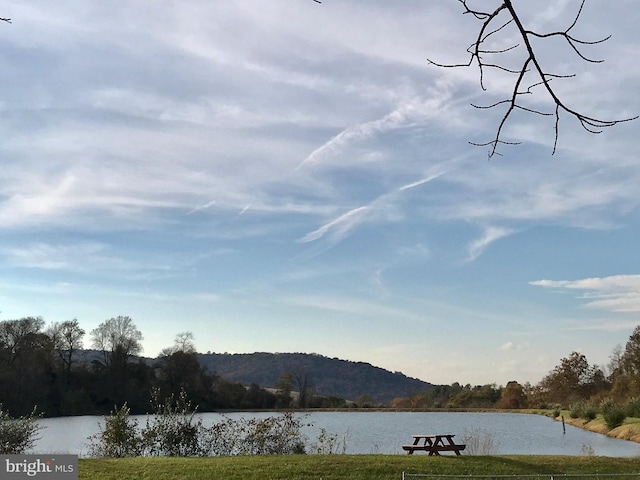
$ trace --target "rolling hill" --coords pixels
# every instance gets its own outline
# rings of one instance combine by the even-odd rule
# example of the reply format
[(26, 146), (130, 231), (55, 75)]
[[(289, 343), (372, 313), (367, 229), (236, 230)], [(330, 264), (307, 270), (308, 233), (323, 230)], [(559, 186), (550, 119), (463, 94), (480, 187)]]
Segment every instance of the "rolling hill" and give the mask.
[(393, 372), (362, 362), (355, 362), (331, 358), (316, 354), (292, 353), (271, 353), (229, 354), (207, 353), (209, 354), (198, 354), (199, 363), (209, 372), (216, 373), (227, 380), (239, 382), (245, 385), (255, 383), (266, 388), (274, 386), (283, 373), (300, 374), (306, 375), (313, 391), (319, 395), (340, 397), (349, 400), (354, 400), (362, 395), (366, 395), (379, 402), (386, 403), (397, 397), (406, 397), (430, 388), (432, 384), (397, 372)]

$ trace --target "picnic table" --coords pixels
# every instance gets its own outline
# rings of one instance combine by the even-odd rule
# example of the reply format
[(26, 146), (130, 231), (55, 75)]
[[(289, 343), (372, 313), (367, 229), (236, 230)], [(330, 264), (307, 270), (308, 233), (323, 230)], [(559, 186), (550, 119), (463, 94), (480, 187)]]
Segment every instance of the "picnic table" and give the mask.
[(409, 453), (407, 454), (413, 454), (414, 451), (426, 451), (430, 456), (435, 455), (440, 455), (441, 452), (452, 451), (456, 453), (456, 455), (461, 455), (461, 451), (466, 448), (466, 444), (456, 444), (452, 438), (456, 435), (450, 434), (439, 435), (437, 434), (423, 434), (419, 435), (412, 435), (414, 440), (412, 445), (404, 445), (401, 447)]

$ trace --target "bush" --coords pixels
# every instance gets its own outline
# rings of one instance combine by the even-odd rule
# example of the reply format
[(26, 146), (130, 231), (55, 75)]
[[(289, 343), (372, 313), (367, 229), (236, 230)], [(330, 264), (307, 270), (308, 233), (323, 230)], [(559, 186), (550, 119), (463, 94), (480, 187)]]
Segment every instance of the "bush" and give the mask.
[(471, 430), (465, 430), (461, 439), (464, 444), (466, 444), (466, 450), (469, 455), (489, 455), (493, 454), (496, 446), (493, 433), (484, 430), (480, 428), (475, 428)]
[(633, 398), (629, 400), (629, 401), (625, 406), (625, 412), (627, 416), (627, 417), (631, 417), (640, 418), (640, 399), (636, 398)]
[(340, 453), (345, 454), (347, 449), (347, 442), (349, 434), (347, 431), (341, 439), (336, 433), (329, 433), (325, 428), (321, 428), (316, 443), (311, 445), (311, 451), (315, 454), (327, 455)]
[(0, 454), (21, 454), (30, 449), (33, 448), (34, 444), (37, 439), (37, 432), (42, 428), (38, 423), (38, 419), (42, 416), (36, 414), (35, 407), (31, 414), (17, 418), (11, 417), (8, 412), (4, 411), (0, 403)]
[(609, 429), (613, 429), (621, 425), (624, 421), (626, 417), (625, 411), (621, 406), (610, 403), (603, 405), (603, 416), (606, 424)]
[(138, 434), (138, 424), (136, 420), (130, 420), (129, 417), (130, 410), (125, 403), (119, 410), (115, 407), (110, 416), (105, 418), (105, 426), (100, 432), (90, 437), (89, 454), (95, 457), (101, 457), (118, 458), (138, 456), (141, 452), (141, 440)]
[(302, 420), (290, 412), (277, 416), (260, 419), (256, 418), (233, 420), (228, 418), (208, 428), (204, 427), (201, 420), (194, 421), (195, 412), (183, 391), (176, 400), (173, 396), (160, 403), (157, 390), (152, 393), (152, 402), (153, 415), (148, 417), (145, 428), (139, 430), (137, 421), (129, 419), (129, 408), (125, 405), (106, 418), (104, 429), (90, 438), (89, 454), (96, 457), (165, 456), (200, 456), (290, 454), (305, 453), (305, 437), (301, 434)]
[(200, 451), (199, 442), (203, 428), (201, 419), (194, 423), (196, 408), (192, 408), (191, 402), (187, 400), (186, 394), (183, 389), (176, 400), (173, 395), (162, 404), (159, 399), (159, 390), (153, 389), (151, 401), (153, 416), (147, 418), (146, 426), (141, 433), (141, 443), (143, 447), (145, 456), (198, 456)]
[(595, 419), (597, 415), (597, 411), (594, 405), (587, 401), (579, 401), (571, 405), (569, 414), (571, 418), (582, 418), (587, 420), (591, 420)]
[(305, 437), (301, 434), (302, 421), (290, 412), (286, 412), (279, 416), (269, 417), (263, 419), (253, 418), (248, 419), (242, 418), (236, 420), (227, 418), (205, 430), (201, 443), (203, 455), (212, 456), (286, 454), (305, 454)]

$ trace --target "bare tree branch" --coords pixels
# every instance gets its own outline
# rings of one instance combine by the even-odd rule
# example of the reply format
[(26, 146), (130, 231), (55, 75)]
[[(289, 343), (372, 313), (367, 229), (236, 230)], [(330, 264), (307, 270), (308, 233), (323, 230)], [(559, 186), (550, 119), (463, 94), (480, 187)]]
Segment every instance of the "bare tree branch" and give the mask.
[[(498, 153), (498, 145), (512, 145), (520, 143), (502, 140), (503, 130), (512, 113), (516, 110), (520, 110), (539, 115), (555, 117), (553, 154), (557, 149), (559, 134), (559, 123), (561, 111), (574, 117), (587, 132), (595, 134), (601, 133), (603, 129), (621, 123), (637, 119), (639, 116), (610, 120), (602, 119), (586, 115), (566, 105), (551, 85), (551, 80), (555, 78), (561, 79), (572, 78), (575, 74), (563, 75), (547, 72), (542, 66), (531, 42), (532, 37), (543, 39), (557, 37), (564, 39), (579, 58), (590, 63), (600, 63), (604, 60), (594, 60), (585, 55), (580, 47), (599, 44), (608, 40), (610, 36), (594, 41), (587, 41), (574, 37), (571, 32), (578, 22), (586, 1), (582, 0), (580, 7), (572, 23), (566, 30), (546, 33), (541, 33), (526, 29), (512, 4), (512, 0), (505, 0), (493, 11), (474, 10), (469, 5), (467, 0), (458, 0), (464, 8), (464, 14), (470, 14), (482, 23), (476, 39), (467, 50), (470, 55), (469, 62), (462, 64), (444, 64), (428, 59), (429, 63), (439, 67), (451, 68), (468, 67), (476, 63), (479, 70), (479, 79), (482, 90), (486, 90), (485, 83), (485, 69), (492, 68), (516, 75), (511, 97), (484, 107), (472, 105), (476, 108), (488, 109), (506, 105), (506, 110), (498, 126), (494, 139), (483, 143), (469, 142), (477, 146), (489, 146), (489, 159)], [(488, 63), (482, 55), (499, 55), (517, 49), (520, 44), (497, 50), (483, 48), (487, 40), (501, 32), (504, 28), (511, 24), (515, 25), (523, 43), (526, 57), (519, 69), (508, 68), (498, 63)], [(520, 104), (521, 96), (533, 94), (534, 87), (541, 87), (553, 101), (555, 108), (553, 113), (540, 111)], [(535, 77), (534, 81), (528, 85), (528, 73)]]
[(11, 19), (9, 18), (0, 18), (0, 21), (3, 21), (7, 23), (11, 23)]

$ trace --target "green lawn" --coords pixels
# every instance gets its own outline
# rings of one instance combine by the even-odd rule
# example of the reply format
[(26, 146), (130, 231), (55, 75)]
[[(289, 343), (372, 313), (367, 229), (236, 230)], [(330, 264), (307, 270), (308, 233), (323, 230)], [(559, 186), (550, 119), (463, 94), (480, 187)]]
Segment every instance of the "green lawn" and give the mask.
[(556, 474), (632, 473), (640, 473), (640, 458), (577, 457), (555, 456), (452, 456), (432, 457), (416, 454), (411, 456), (407, 455), (305, 455), (192, 458), (81, 459), (79, 465), (79, 478), (89, 480), (161, 480), (176, 479), (274, 480), (309, 479), (335, 480), (399, 480), (404, 472), (454, 475)]

